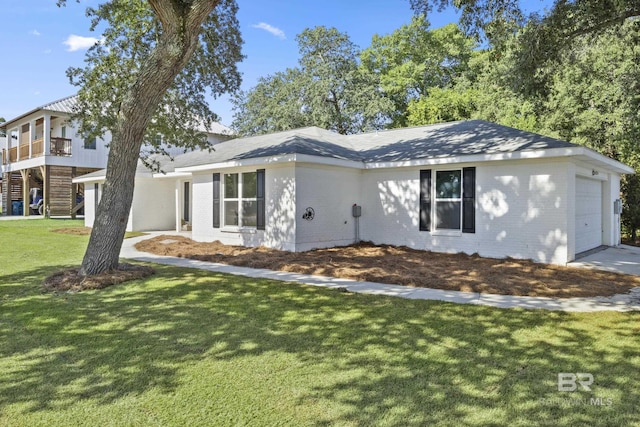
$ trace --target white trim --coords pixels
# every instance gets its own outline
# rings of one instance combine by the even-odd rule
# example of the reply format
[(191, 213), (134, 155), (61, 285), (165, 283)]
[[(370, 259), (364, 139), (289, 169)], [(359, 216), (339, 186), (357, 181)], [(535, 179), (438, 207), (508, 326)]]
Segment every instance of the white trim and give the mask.
[(391, 162), (371, 162), (365, 163), (365, 169), (409, 167), (416, 167), (440, 165), (448, 165), (460, 163), (475, 163), (495, 161), (513, 160), (544, 159), (570, 157), (577, 157), (590, 163), (595, 163), (602, 166), (602, 163), (609, 170), (619, 173), (628, 174), (635, 174), (634, 169), (626, 165), (595, 152), (585, 147), (568, 147), (542, 150), (510, 152), (506, 153), (486, 154), (464, 155), (422, 159)]
[(217, 163), (212, 163), (195, 166), (176, 168), (176, 172), (199, 172), (232, 168), (245, 167), (275, 164), (300, 162), (343, 167), (347, 167), (359, 169), (365, 169), (364, 163), (355, 161), (322, 157), (302, 154), (289, 154), (280, 156), (261, 157), (246, 159), (229, 161)]
[(80, 176), (80, 177), (73, 178), (72, 181), (74, 183), (89, 183), (96, 182), (101, 183), (99, 182), (104, 182), (106, 178), (105, 176), (101, 176), (97, 177), (96, 176), (88, 177), (84, 177)]
[[(244, 175), (253, 174), (257, 177), (257, 171), (249, 171), (247, 172), (230, 172), (221, 174), (221, 195), (220, 199), (221, 205), (221, 228), (231, 230), (242, 230), (257, 229), (257, 226), (245, 225), (243, 223), (244, 210), (243, 203), (245, 202), (256, 202), (256, 208), (257, 206), (257, 196), (244, 198), (243, 194), (244, 190)], [(226, 202), (236, 202), (237, 206), (237, 217), (238, 225), (232, 225), (226, 224)], [(226, 198), (226, 189), (227, 191), (226, 178), (228, 175), (237, 175), (236, 187), (237, 197)]]
[(154, 172), (156, 173), (152, 173), (152, 177), (155, 178), (159, 179), (174, 178), (191, 178), (192, 174), (190, 173), (168, 172), (170, 173)]
[(521, 160), (563, 158), (574, 157), (585, 162), (610, 171), (623, 174), (635, 174), (634, 169), (615, 160), (611, 159), (585, 147), (569, 147), (563, 148), (511, 152), (505, 153), (462, 155), (400, 161), (378, 162), (365, 162), (331, 158), (302, 154), (293, 154), (236, 160), (185, 167), (175, 169), (176, 173), (197, 172), (242, 167), (296, 162), (362, 169), (375, 169), (448, 165), (463, 163), (475, 163), (510, 160)]
[[(450, 169), (446, 168), (434, 168), (434, 177), (432, 180), (433, 184), (432, 189), (433, 202), (431, 207), (433, 219), (433, 231), (438, 232), (453, 232), (458, 233), (462, 231), (463, 215), (463, 187), (464, 189), (463, 180), (463, 170), (460, 168), (454, 168)], [(456, 202), (460, 204), (458, 215), (459, 223), (459, 228), (455, 229), (449, 228), (437, 228), (438, 220), (438, 201), (443, 202)], [(438, 180), (438, 173), (453, 172), (455, 171), (459, 172), (459, 192), (460, 196), (457, 198), (438, 198), (438, 188), (437, 184)]]
[(248, 234), (257, 234), (257, 230), (258, 231), (256, 227), (241, 227), (229, 226), (225, 226), (221, 228), (220, 227), (220, 231), (226, 233)]

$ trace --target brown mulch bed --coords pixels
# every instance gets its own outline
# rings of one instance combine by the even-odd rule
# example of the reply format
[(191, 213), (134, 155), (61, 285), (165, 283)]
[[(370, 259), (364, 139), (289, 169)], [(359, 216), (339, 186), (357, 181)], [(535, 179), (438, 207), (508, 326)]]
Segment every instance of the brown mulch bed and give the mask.
[(66, 228), (62, 228), (52, 229), (51, 232), (60, 233), (58, 234), (80, 235), (90, 235), (92, 229), (89, 227), (64, 227)]
[(357, 245), (295, 253), (261, 247), (253, 248), (223, 245), (219, 242), (199, 243), (183, 237), (163, 235), (137, 243), (136, 248), (140, 251), (232, 265), (377, 282), (438, 289), (524, 296), (539, 296), (563, 298), (578, 297), (609, 296), (628, 292), (631, 288), (640, 286), (640, 277), (609, 272), (541, 264), (527, 260), (483, 258), (476, 255), (438, 253), (394, 246), (363, 243)]
[(154, 274), (154, 270), (151, 267), (121, 263), (118, 269), (101, 274), (92, 276), (82, 276), (78, 274), (78, 268), (68, 269), (54, 274), (46, 278), (44, 282), (45, 289), (50, 292), (78, 292), (83, 290), (100, 289), (132, 280), (141, 279)]

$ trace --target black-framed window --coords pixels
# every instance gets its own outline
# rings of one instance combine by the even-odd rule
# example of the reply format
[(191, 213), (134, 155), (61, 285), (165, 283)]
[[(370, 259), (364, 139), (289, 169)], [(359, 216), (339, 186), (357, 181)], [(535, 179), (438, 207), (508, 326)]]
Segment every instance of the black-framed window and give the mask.
[(87, 149), (91, 149), (95, 150), (97, 146), (97, 138), (95, 137), (91, 137), (93, 138), (85, 138), (84, 141), (84, 148)]
[(466, 233), (475, 233), (475, 167), (458, 169), (436, 170), (433, 175), (431, 170), (420, 170), (420, 231), (440, 230), (459, 231)]
[(259, 230), (265, 230), (265, 169), (260, 169), (254, 172), (234, 173), (213, 173), (213, 227), (218, 229), (222, 225), (228, 227), (254, 227)]

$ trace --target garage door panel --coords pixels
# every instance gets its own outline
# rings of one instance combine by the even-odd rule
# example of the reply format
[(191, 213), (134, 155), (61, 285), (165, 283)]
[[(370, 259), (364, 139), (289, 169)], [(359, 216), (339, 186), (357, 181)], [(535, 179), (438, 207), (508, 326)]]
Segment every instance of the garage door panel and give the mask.
[(587, 179), (576, 177), (575, 230), (575, 240), (576, 254), (599, 246), (602, 244), (602, 185), (601, 181)]

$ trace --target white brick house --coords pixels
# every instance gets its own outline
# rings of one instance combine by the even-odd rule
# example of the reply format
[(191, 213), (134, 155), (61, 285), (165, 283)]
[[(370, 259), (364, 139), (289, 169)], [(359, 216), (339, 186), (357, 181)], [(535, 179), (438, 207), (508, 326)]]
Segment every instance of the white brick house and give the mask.
[[(212, 153), (190, 153), (165, 166), (165, 174), (156, 174), (146, 185), (144, 193), (155, 192), (158, 197), (169, 188), (173, 190), (167, 196), (174, 204), (170, 220), (179, 229), (185, 214), (192, 225), (192, 239), (252, 246), (259, 245), (293, 251), (350, 244), (358, 237), (362, 240), (444, 252), (478, 253), (482, 256), (527, 258), (546, 263), (564, 264), (574, 259), (576, 254), (603, 245), (620, 244), (620, 216), (614, 205), (619, 198), (620, 174), (633, 173), (633, 169), (581, 146), (482, 121), (465, 121), (437, 125), (345, 136), (314, 127), (228, 141), (218, 145)], [(361, 218), (352, 217), (353, 204), (361, 206)], [(96, 175), (81, 180), (86, 183), (99, 182)], [(85, 219), (90, 226), (94, 218), (88, 213)], [(131, 215), (145, 222), (134, 209)], [(93, 187), (87, 184), (87, 199)], [(154, 181), (163, 184), (152, 190)], [(157, 209), (146, 215), (157, 215)]]

